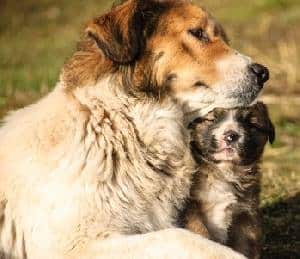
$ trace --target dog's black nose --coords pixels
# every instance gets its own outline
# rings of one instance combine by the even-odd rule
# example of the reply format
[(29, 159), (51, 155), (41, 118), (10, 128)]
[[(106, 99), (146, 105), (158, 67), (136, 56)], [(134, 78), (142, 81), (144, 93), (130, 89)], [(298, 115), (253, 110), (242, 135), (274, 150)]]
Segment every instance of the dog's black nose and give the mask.
[(240, 137), (238, 133), (232, 130), (230, 130), (224, 133), (224, 140), (225, 140), (227, 144), (232, 144), (238, 141)]
[(263, 86), (264, 83), (269, 80), (269, 71), (265, 66), (255, 63), (249, 66), (251, 72), (256, 76), (257, 80), (257, 84), (261, 86)]

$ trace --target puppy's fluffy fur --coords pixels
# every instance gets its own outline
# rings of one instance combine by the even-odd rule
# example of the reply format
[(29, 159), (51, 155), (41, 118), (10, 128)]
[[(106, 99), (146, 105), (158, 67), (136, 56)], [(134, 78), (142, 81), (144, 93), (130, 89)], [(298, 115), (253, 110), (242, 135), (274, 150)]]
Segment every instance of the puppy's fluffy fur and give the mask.
[(192, 188), (192, 200), (186, 213), (186, 228), (205, 236), (209, 236), (214, 240), (227, 245), (244, 254), (249, 258), (259, 258), (260, 250), (260, 234), (259, 199), (260, 179), (259, 162), (268, 138), (272, 143), (274, 139), (274, 128), (269, 118), (266, 106), (261, 102), (249, 108), (242, 108), (230, 110), (216, 109), (204, 118), (200, 118), (191, 125), (192, 131), (192, 151), (199, 166)]

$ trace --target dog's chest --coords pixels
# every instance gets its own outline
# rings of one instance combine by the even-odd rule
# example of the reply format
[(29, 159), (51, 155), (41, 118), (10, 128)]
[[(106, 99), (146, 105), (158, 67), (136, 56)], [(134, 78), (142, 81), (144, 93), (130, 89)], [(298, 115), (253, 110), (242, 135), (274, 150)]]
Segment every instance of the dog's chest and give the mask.
[(130, 114), (109, 114), (101, 126), (101, 131), (97, 134), (91, 131), (89, 153), (86, 157), (90, 157), (85, 166), (90, 172), (92, 167), (97, 176), (98, 185), (92, 183), (96, 181), (92, 177), (89, 183), (96, 187), (94, 200), (101, 201), (94, 205), (106, 213), (100, 213), (96, 216), (104, 227), (103, 231), (112, 230), (126, 234), (142, 233), (170, 227), (176, 223), (177, 215), (189, 195), (191, 178), (194, 168), (194, 162), (191, 156), (185, 131), (182, 126), (176, 109), (168, 107), (164, 110), (160, 108), (146, 104), (133, 110)]
[[(139, 219), (144, 213), (147, 215), (141, 225), (142, 231), (150, 231), (173, 226), (177, 221), (177, 212), (182, 209), (183, 204), (189, 195), (192, 174), (194, 171), (194, 162), (191, 156), (188, 141), (187, 134), (182, 124), (182, 114), (177, 108), (171, 105), (163, 108), (148, 104), (135, 107), (131, 114), (140, 139), (142, 141), (143, 157), (139, 158), (145, 174), (142, 179), (142, 191), (137, 194), (135, 198), (148, 203), (147, 207), (141, 206)], [(137, 172), (133, 173), (141, 176), (141, 172)]]

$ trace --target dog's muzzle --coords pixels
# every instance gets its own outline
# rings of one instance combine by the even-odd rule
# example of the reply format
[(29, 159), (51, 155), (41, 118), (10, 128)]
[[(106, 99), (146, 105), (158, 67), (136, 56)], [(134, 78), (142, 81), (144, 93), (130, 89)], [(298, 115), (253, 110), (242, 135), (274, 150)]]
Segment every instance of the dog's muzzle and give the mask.
[(260, 64), (254, 63), (248, 66), (249, 70), (249, 71), (255, 78), (256, 84), (262, 87), (263, 87), (265, 83), (269, 80), (269, 70), (264, 66)]

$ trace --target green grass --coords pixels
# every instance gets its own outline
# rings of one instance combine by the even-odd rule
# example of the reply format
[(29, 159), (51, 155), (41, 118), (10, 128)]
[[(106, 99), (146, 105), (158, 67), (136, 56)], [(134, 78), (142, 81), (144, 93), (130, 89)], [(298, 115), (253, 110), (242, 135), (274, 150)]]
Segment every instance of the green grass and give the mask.
[[(289, 104), (289, 98), (294, 97), (300, 94), (300, 74), (298, 70), (300, 66), (300, 49), (298, 45), (300, 41), (300, 0), (254, 0), (250, 1), (232, 0), (203, 0), (198, 1), (209, 9), (224, 25), (231, 39), (232, 46), (251, 56), (256, 60), (267, 65), (271, 71), (271, 79), (265, 91), (266, 95), (271, 94), (277, 98), (275, 103), (270, 106), (271, 115), (275, 123), (277, 132), (277, 139), (273, 146), (267, 148), (263, 165), (262, 193), (261, 197), (264, 216), (264, 231), (265, 235), (264, 258), (300, 258), (300, 249), (299, 238), (300, 228), (299, 224), (300, 167), (300, 103)], [(74, 49), (85, 22), (92, 17), (109, 8), (113, 2), (102, 0), (91, 0), (87, 1), (73, 0), (28, 0), (24, 1), (8, 0), (1, 0), (0, 6), (0, 118), (9, 110), (18, 108), (32, 102), (49, 91), (57, 81), (60, 70), (64, 62)]]

